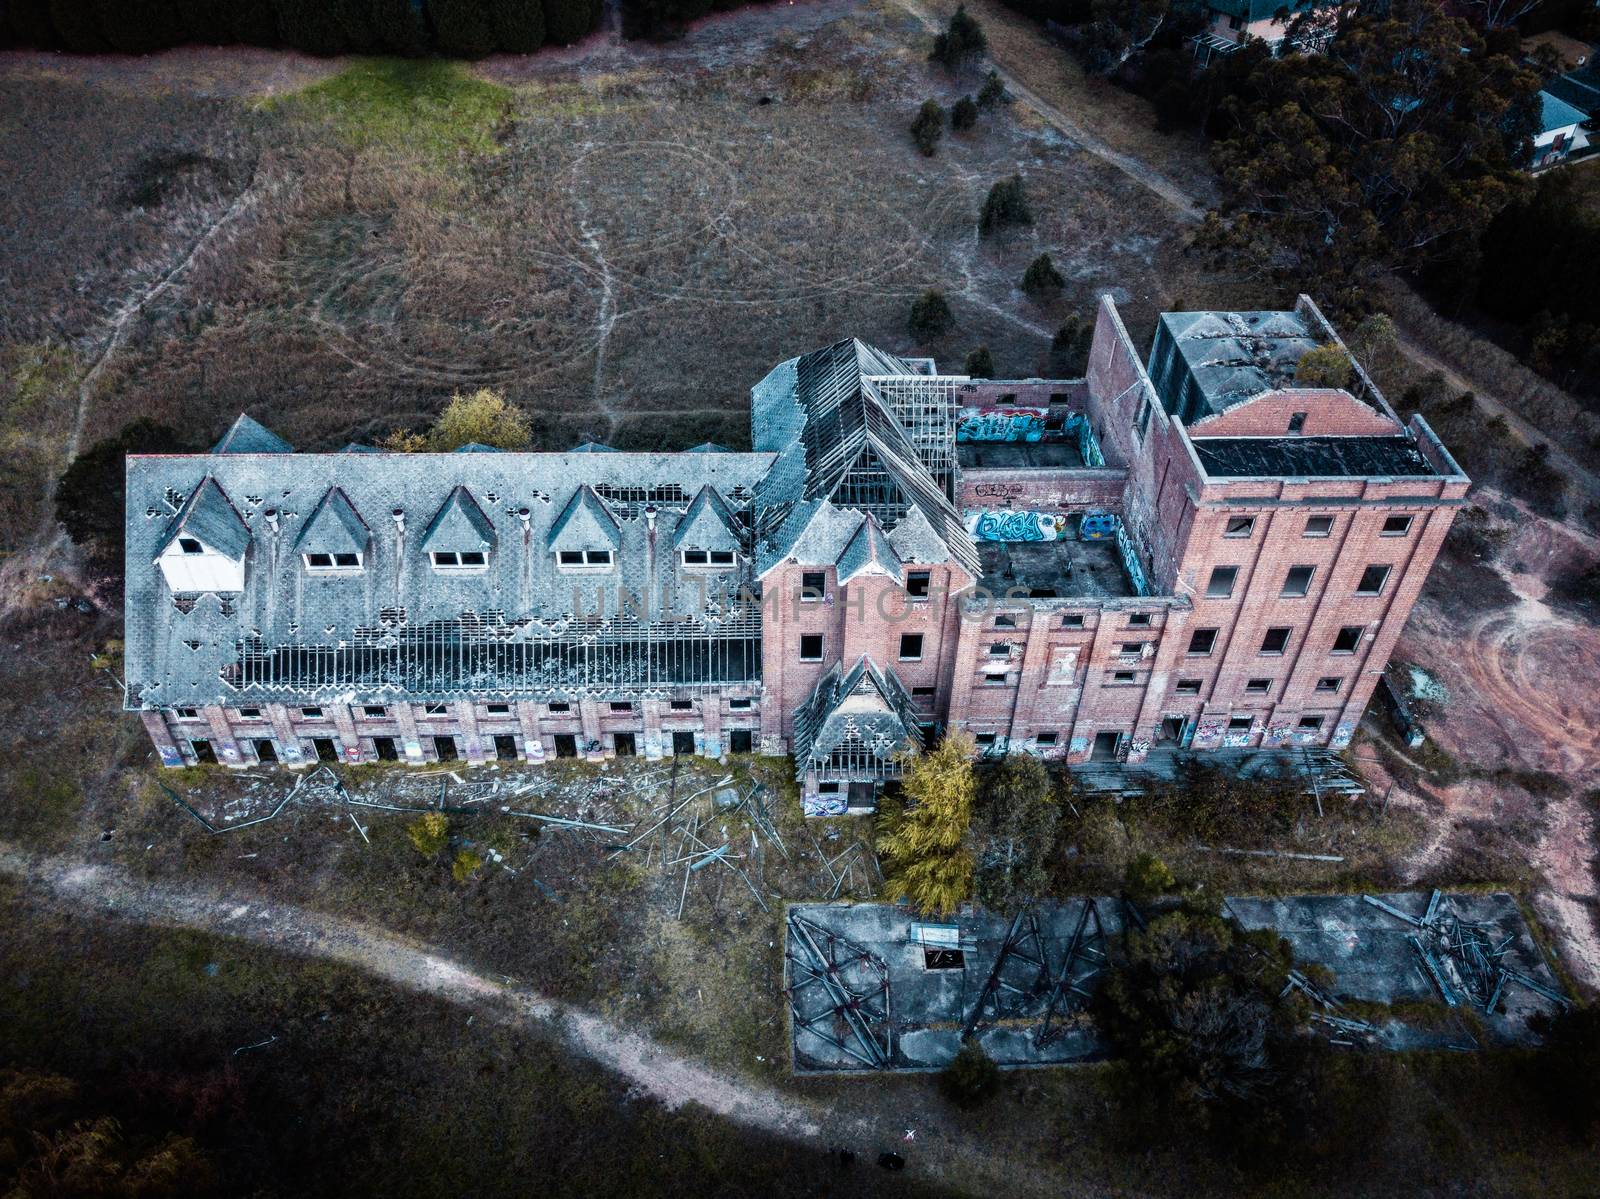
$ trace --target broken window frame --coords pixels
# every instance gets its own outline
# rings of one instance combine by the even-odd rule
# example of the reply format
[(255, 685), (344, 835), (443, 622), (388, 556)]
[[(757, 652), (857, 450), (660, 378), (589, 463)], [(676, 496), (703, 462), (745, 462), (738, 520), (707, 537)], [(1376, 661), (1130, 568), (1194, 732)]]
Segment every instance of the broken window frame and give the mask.
[(1289, 643), (1292, 638), (1293, 626), (1273, 626), (1266, 629), (1258, 656), (1284, 656), (1287, 652)]
[(1302, 536), (1309, 538), (1326, 538), (1332, 536), (1334, 517), (1331, 515), (1312, 515), (1307, 518), (1306, 524)]
[(388, 719), (388, 710), (386, 706), (378, 705), (363, 705), (362, 710), (362, 714), (365, 719)]
[[(1392, 515), (1386, 517), (1380, 530), (1380, 536), (1387, 537), (1405, 537), (1409, 535), (1414, 521), (1413, 515)], [(1397, 528), (1390, 527), (1398, 522)]]
[(1174, 686), (1175, 694), (1198, 696), (1201, 692), (1203, 681), (1199, 679), (1178, 679)]
[(1205, 599), (1228, 599), (1232, 597), (1237, 584), (1240, 566), (1225, 564), (1213, 567), (1206, 585)]
[(826, 571), (803, 571), (801, 575), (801, 585), (800, 600), (805, 603), (820, 602), (823, 598), (826, 588)]
[(1208, 657), (1214, 652), (1219, 629), (1215, 627), (1192, 629), (1189, 645), (1186, 651), (1186, 656), (1193, 657)]
[(1247, 680), (1244, 690), (1246, 694), (1269, 694), (1271, 690), (1273, 681), (1271, 678), (1252, 678)]
[(1317, 567), (1313, 565), (1293, 565), (1288, 568), (1279, 594), (1279, 598), (1304, 598), (1308, 596), (1316, 575)]
[(1337, 693), (1342, 690), (1344, 680), (1342, 676), (1324, 676), (1319, 678), (1314, 691), (1321, 693)]
[[(1367, 628), (1363, 625), (1358, 626), (1343, 626), (1336, 635), (1330, 654), (1343, 656), (1357, 654)], [(1340, 648), (1342, 642), (1350, 642), (1349, 648)]]
[(905, 589), (908, 597), (914, 600), (928, 600), (931, 584), (931, 571), (911, 571), (907, 573)]
[[(1392, 564), (1369, 564), (1363, 571), (1357, 582), (1355, 594), (1360, 597), (1377, 597), (1383, 594), (1393, 570)], [(1375, 584), (1368, 586), (1368, 578), (1375, 572), (1381, 572), (1377, 577)]]
[(1228, 538), (1247, 539), (1252, 536), (1256, 518), (1252, 515), (1249, 516), (1226, 516), (1223, 536)]

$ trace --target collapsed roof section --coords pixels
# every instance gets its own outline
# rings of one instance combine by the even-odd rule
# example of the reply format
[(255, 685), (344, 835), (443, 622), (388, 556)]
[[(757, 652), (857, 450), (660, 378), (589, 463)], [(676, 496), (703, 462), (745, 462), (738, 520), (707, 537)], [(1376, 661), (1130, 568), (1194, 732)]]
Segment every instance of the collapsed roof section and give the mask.
[(791, 555), (807, 525), (791, 519), (799, 504), (822, 502), (874, 515), (884, 530), (893, 530), (914, 510), (924, 518), (917, 537), (926, 540), (928, 529), (945, 545), (945, 554), (977, 575), (977, 552), (957, 510), (932, 476), (871, 378), (925, 374), (916, 366), (850, 338), (779, 365), (752, 392), (752, 430), (757, 449), (774, 451), (779, 457), (760, 494), (763, 570)]
[(870, 781), (900, 776), (904, 757), (922, 749), (923, 737), (909, 693), (893, 673), (881, 670), (865, 655), (847, 672), (837, 662), (820, 678), (810, 697), (796, 714), (793, 746), (799, 779), (814, 771), (821, 781)]

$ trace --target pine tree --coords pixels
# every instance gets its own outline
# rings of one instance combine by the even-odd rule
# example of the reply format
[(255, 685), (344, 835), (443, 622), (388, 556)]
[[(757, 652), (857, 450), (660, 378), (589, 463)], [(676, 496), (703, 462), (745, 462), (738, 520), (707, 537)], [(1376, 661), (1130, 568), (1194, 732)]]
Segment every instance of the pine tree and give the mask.
[(439, 52), (447, 56), (465, 58), (480, 58), (496, 49), (495, 34), (487, 10), (480, 0), (428, 0), (428, 9), (436, 33)]
[(910, 312), (909, 325), (911, 334), (919, 341), (930, 341), (949, 331), (953, 324), (953, 316), (943, 293), (936, 289), (931, 289), (913, 302)]
[(346, 48), (347, 39), (344, 27), (329, 0), (274, 0), (280, 38), (287, 46), (320, 56), (337, 55)]
[(114, 50), (127, 54), (146, 54), (179, 44), (185, 40), (185, 32), (179, 23), (177, 13), (170, 0), (95, 0), (95, 10), (103, 36)]
[(973, 127), (977, 121), (978, 113), (977, 106), (971, 96), (964, 96), (953, 105), (951, 111), (951, 128), (956, 131), (964, 131)]
[(983, 53), (987, 47), (986, 38), (978, 22), (967, 14), (962, 4), (951, 18), (946, 30), (936, 36), (930, 59), (953, 71), (963, 68)]
[(967, 841), (971, 822), (975, 785), (972, 755), (976, 746), (969, 735), (958, 731), (947, 736), (934, 750), (917, 755), (907, 766), (900, 801), (887, 801), (880, 814), (877, 848), (882, 859), (887, 899), (908, 898), (921, 912), (946, 916), (971, 895), (974, 863)]
[(1015, 174), (997, 182), (990, 189), (980, 217), (980, 232), (987, 235), (1009, 227), (1032, 225), (1033, 218), (1020, 175)]
[(603, 11), (601, 0), (546, 0), (544, 9), (545, 39), (547, 43), (564, 45), (576, 42), (594, 30), (599, 24)]
[(934, 156), (943, 131), (944, 114), (942, 108), (936, 100), (930, 99), (922, 104), (911, 126), (911, 132), (915, 143), (924, 156)]
[(389, 53), (409, 57), (421, 56), (429, 51), (431, 39), (420, 4), (413, 0), (371, 0), (370, 17), (374, 37), (378, 45)]
[(1003, 102), (1006, 97), (1006, 92), (1002, 81), (997, 71), (991, 68), (977, 96), (977, 106), (983, 109), (989, 109)]
[(1074, 313), (1060, 327), (1052, 340), (1051, 349), (1052, 370), (1062, 378), (1081, 378), (1086, 372), (1094, 332), (1093, 325), (1083, 321)]
[(987, 346), (981, 345), (968, 354), (965, 363), (965, 374), (970, 377), (986, 379), (993, 378), (995, 373), (993, 358)]
[(505, 52), (524, 54), (536, 52), (545, 42), (544, 0), (499, 0), (492, 9), (491, 17), (498, 49)]
[(1049, 253), (1043, 253), (1030, 264), (1025, 273), (1022, 282), (1024, 291), (1037, 298), (1046, 298), (1060, 293), (1066, 281), (1055, 267)]

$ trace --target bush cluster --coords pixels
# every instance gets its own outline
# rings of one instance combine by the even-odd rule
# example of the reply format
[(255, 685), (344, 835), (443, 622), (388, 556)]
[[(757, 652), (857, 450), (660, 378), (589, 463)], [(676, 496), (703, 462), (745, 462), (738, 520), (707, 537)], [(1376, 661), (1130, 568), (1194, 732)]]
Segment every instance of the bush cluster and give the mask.
[(601, 0), (115, 0), (12, 0), (1, 8), (12, 39), (21, 44), (79, 52), (145, 54), (185, 43), (281, 45), (323, 56), (347, 53), (379, 53), (414, 56), (437, 52), (452, 57), (476, 58), (495, 52), (529, 53), (548, 43), (564, 44), (578, 40), (596, 28), (602, 15)]

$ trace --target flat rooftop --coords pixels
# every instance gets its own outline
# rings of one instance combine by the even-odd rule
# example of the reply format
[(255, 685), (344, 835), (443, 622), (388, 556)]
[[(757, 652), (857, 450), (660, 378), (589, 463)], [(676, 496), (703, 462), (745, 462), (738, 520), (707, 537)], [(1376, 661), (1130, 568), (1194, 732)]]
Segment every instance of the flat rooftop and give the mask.
[(1064, 538), (1051, 541), (1025, 542), (977, 541), (982, 569), (979, 586), (998, 596), (1013, 591), (1038, 598), (1061, 597), (1098, 599), (1131, 597), (1139, 594), (1123, 566), (1121, 553), (1115, 539), (1088, 541)]
[(957, 460), (963, 470), (1034, 468), (1069, 469), (1083, 469), (1087, 467), (1077, 440), (1069, 440), (1041, 442), (988, 442), (966, 441), (957, 443)]
[(1195, 438), (1191, 440), (1202, 467), (1210, 477), (1431, 477), (1438, 473), (1428, 462), (1414, 441), (1406, 437), (1312, 437)]

